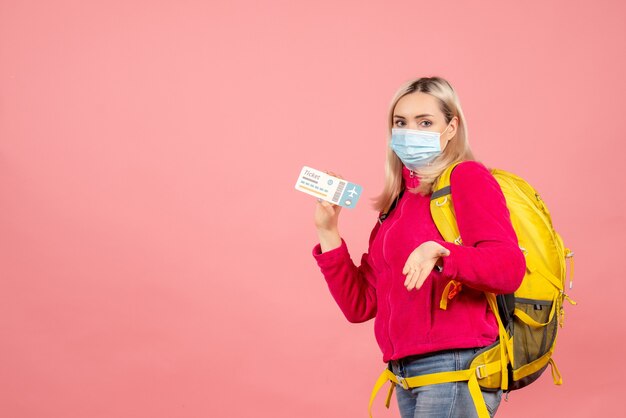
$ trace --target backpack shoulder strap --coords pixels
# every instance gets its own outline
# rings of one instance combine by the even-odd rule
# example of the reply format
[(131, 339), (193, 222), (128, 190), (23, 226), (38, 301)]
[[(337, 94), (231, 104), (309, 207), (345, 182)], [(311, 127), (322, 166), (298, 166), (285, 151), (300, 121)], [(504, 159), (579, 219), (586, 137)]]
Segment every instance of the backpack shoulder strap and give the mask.
[[(430, 199), (430, 210), (431, 216), (437, 228), (445, 241), (452, 242), (458, 245), (462, 243), (456, 220), (454, 210), (451, 198), (451, 193), (450, 180), (452, 172), (459, 163), (454, 163), (447, 167), (438, 179)], [(448, 302), (462, 289), (461, 283), (454, 280), (450, 280), (445, 288), (440, 301), (440, 308), (446, 311)]]
[(450, 180), (452, 172), (459, 163), (457, 162), (447, 167), (439, 178), (430, 199), (430, 210), (432, 218), (445, 241), (461, 244), (461, 239), (455, 217), (454, 210), (451, 198), (451, 193)]
[(398, 202), (402, 197), (404, 193), (405, 189), (403, 189), (403, 191), (402, 189), (396, 198), (395, 198), (390, 207), (386, 212), (383, 212), (379, 213), (378, 220), (379, 224), (383, 224), (381, 223), (388, 217), (392, 210), (396, 207)]

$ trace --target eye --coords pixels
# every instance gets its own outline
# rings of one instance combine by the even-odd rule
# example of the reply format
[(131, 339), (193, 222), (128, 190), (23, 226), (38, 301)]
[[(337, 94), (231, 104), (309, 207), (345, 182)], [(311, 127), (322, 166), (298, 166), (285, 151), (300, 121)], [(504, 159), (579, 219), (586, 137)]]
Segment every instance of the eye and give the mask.
[(400, 128), (404, 126), (404, 121), (400, 119), (399, 119), (395, 121), (394, 124), (396, 127), (400, 127)]
[(424, 120), (420, 122), (420, 126), (425, 127), (430, 127), (432, 124), (432, 122), (427, 120)]

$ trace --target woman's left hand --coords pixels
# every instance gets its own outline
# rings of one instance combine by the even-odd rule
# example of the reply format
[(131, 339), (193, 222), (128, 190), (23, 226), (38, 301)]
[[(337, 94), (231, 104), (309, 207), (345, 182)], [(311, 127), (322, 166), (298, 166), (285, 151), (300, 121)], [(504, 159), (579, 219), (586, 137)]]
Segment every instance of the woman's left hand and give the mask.
[(406, 277), (404, 285), (410, 291), (414, 289), (420, 289), (426, 279), (433, 269), (439, 258), (450, 254), (449, 250), (434, 241), (426, 241), (419, 246), (409, 255), (402, 272)]

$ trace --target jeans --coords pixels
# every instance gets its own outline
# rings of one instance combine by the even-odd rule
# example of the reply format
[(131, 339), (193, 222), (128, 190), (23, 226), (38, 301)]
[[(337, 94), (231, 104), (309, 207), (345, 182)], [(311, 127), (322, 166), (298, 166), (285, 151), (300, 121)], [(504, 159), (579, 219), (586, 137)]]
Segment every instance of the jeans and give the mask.
[[(414, 388), (406, 389), (396, 384), (396, 396), (400, 413), (402, 418), (462, 418), (477, 417), (475, 406), (468, 389), (468, 382), (459, 382), (445, 383)], [(470, 362), (475, 353), (481, 348), (451, 350), (416, 356), (411, 356), (389, 361), (388, 368), (395, 374), (402, 377), (409, 377), (445, 371), (463, 370), (468, 368)], [(481, 389), (486, 405), (491, 417), (493, 417), (501, 401), (502, 390), (492, 391)]]

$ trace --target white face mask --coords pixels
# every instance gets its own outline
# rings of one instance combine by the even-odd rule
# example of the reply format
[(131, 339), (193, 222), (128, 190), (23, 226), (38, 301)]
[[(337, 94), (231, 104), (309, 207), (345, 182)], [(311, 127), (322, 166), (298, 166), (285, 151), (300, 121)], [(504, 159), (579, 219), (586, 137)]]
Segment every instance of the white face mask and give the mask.
[(429, 164), (442, 153), (440, 139), (441, 135), (446, 132), (450, 124), (446, 128), (442, 133), (429, 131), (400, 128), (393, 128), (390, 146), (406, 167), (412, 170), (418, 169)]

